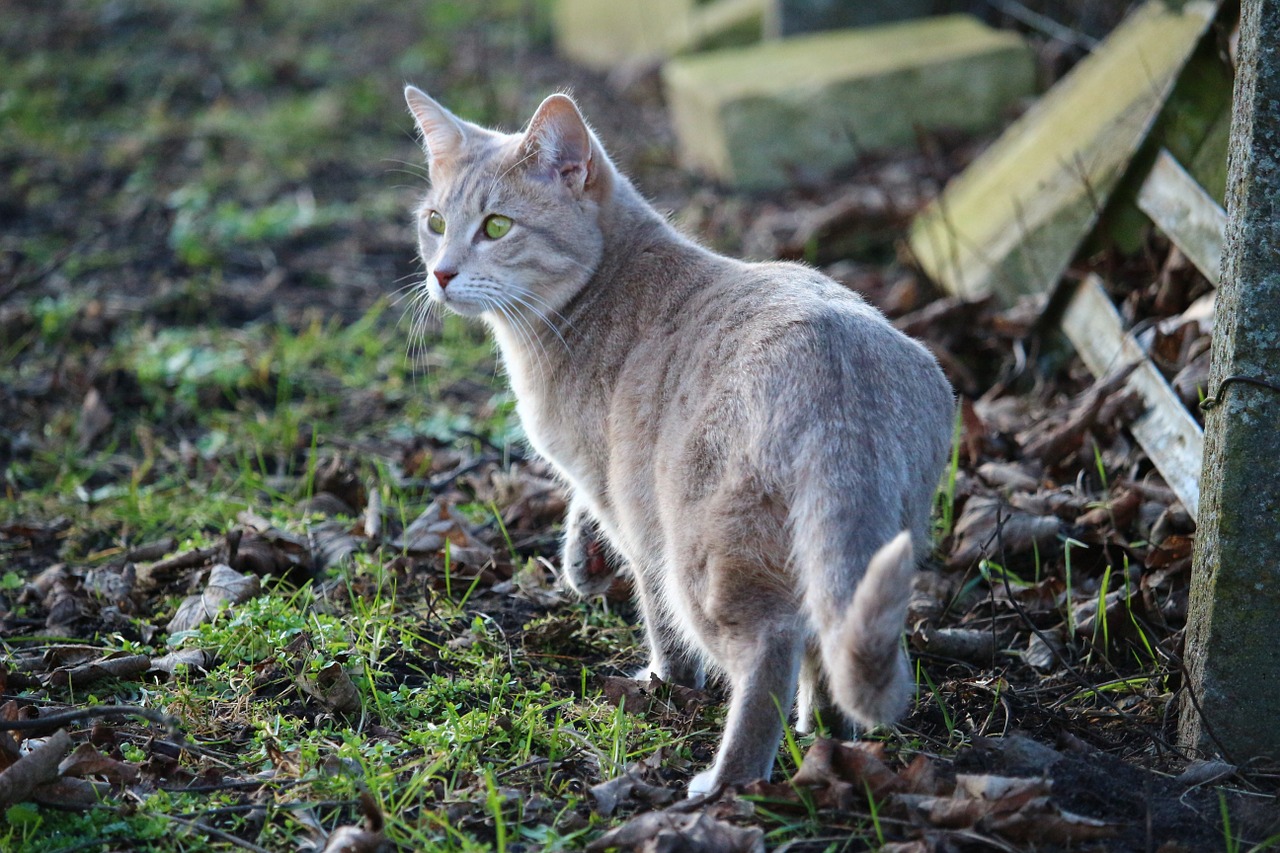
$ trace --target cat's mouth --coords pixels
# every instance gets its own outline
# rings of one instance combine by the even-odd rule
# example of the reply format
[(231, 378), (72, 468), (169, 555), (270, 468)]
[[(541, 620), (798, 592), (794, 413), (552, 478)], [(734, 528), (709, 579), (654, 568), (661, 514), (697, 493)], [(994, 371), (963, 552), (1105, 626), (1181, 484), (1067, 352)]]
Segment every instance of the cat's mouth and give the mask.
[(471, 317), (476, 317), (492, 309), (492, 306), (484, 302), (467, 298), (465, 294), (460, 294), (449, 292), (433, 293), (433, 298), (449, 310), (460, 315)]

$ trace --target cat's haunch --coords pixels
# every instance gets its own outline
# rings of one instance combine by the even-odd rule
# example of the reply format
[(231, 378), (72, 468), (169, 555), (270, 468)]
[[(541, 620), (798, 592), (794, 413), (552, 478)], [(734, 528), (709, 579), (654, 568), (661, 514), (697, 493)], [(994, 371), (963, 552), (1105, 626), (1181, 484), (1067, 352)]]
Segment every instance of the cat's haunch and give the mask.
[(494, 333), (530, 445), (553, 465), (571, 493), (564, 562), (569, 584), (583, 593), (600, 592), (611, 578), (588, 552), (582, 531), (602, 536), (633, 577), (651, 653), (647, 672), (697, 685), (708, 670), (725, 677), (731, 694), (726, 730), (713, 766), (690, 782), (691, 794), (770, 775), (787, 712), (797, 704), (798, 727), (807, 731), (817, 713), (846, 732), (898, 718), (913, 687), (900, 642), (916, 549), (927, 548), (931, 502), (949, 451), (954, 417), (953, 392), (932, 355), (855, 294), (810, 267), (787, 263), (747, 263), (716, 254), (678, 232), (645, 201), (613, 164), (569, 96), (547, 97), (522, 133), (504, 135), (461, 120), (419, 90), (408, 86), (405, 95), (426, 147), (431, 183), (417, 216), (420, 251), (428, 269), (419, 298), (484, 321)]

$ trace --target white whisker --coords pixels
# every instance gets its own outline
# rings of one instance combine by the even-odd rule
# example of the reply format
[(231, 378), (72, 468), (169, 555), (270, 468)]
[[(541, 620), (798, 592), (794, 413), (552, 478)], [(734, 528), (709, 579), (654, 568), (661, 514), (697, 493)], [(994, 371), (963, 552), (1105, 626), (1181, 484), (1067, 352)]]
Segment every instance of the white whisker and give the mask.
[(532, 314), (540, 320), (549, 328), (565, 349), (566, 353), (571, 352), (567, 342), (554, 323), (531, 302), (526, 299), (534, 294), (513, 291), (509, 298), (526, 308)]

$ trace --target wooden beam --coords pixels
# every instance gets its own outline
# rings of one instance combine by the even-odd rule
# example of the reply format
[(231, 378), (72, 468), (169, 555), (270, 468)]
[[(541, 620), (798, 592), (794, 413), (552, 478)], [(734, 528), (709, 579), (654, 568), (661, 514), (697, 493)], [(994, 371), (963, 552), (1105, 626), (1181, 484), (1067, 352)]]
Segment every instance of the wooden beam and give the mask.
[(1063, 314), (1061, 326), (1092, 374), (1099, 378), (1130, 364), (1138, 364), (1125, 385), (1137, 392), (1146, 405), (1146, 411), (1130, 426), (1130, 430), (1170, 487), (1193, 516), (1199, 511), (1199, 482), (1203, 452), (1203, 434), (1199, 426), (1139, 344), (1124, 331), (1122, 320), (1097, 275), (1090, 275), (1077, 288)]
[(1216, 287), (1219, 281), (1222, 250), (1227, 214), (1166, 149), (1162, 149), (1138, 196), (1138, 206), (1152, 221)]
[(991, 294), (1009, 304), (1020, 296), (1045, 294), (1055, 285), (1089, 233), (1160, 112), (1182, 69), (1217, 12), (1218, 0), (1179, 3), (1148, 0), (1132, 12), (1098, 49), (1083, 60), (958, 177), (914, 221), (909, 244), (921, 270), (951, 293), (970, 300)]

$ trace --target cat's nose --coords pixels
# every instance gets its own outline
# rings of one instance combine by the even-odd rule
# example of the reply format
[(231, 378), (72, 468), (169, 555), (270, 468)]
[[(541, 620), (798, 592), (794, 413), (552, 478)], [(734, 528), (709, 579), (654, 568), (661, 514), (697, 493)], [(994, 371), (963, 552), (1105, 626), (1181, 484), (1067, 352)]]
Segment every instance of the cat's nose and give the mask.
[(446, 289), (448, 285), (457, 275), (457, 270), (453, 269), (438, 268), (433, 272), (442, 290)]

